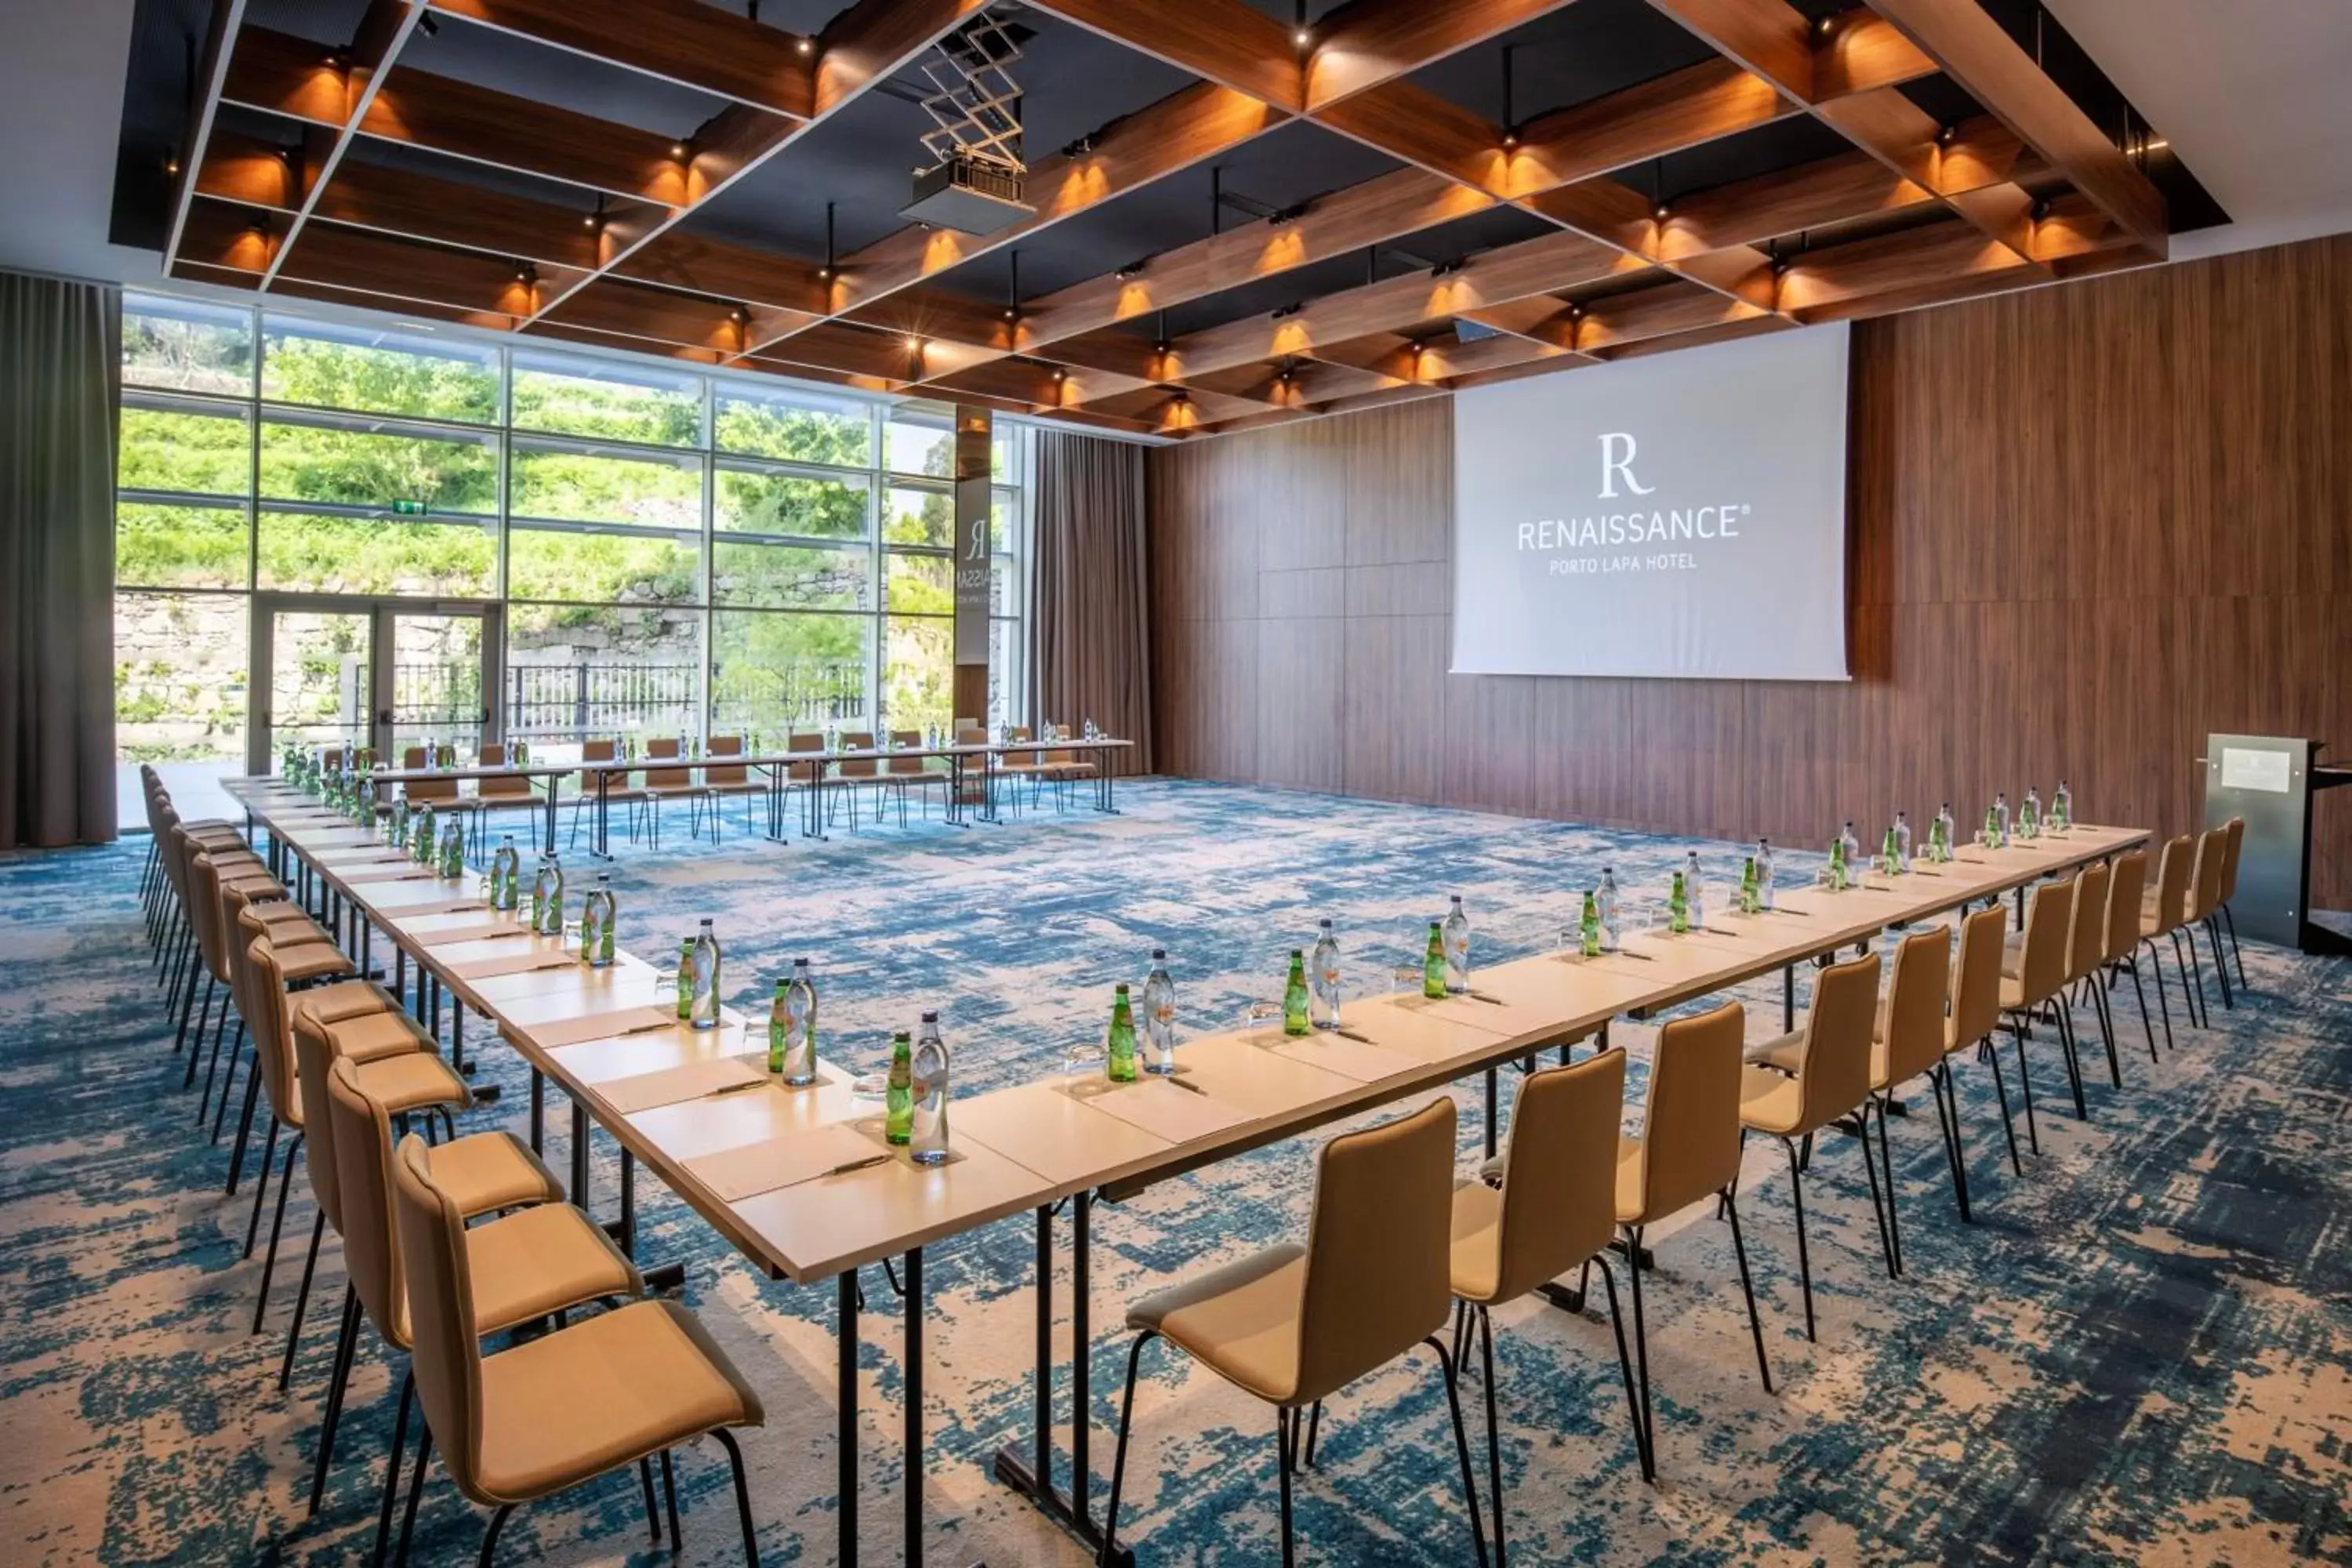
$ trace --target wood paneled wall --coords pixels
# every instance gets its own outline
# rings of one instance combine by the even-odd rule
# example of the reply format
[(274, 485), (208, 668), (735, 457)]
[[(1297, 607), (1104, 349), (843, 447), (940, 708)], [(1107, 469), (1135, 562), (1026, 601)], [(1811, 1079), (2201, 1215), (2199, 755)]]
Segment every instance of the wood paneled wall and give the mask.
[[(1851, 683), (1783, 684), (1449, 675), (1453, 403), (1442, 398), (1155, 451), (1150, 459), (1155, 707), (1163, 772), (1672, 831), (1818, 845), (1848, 816), (1874, 829), (1899, 805), (1919, 819), (1948, 795), (1966, 821), (1995, 790), (2070, 778), (2084, 816), (2186, 831), (2200, 814), (2203, 738), (2210, 730), (2318, 735), (2352, 756), (2352, 237), (2341, 237), (1860, 323), (1853, 353), (1849, 574)], [(2314, 894), (2321, 907), (2352, 907), (2352, 800), (2321, 797)]]

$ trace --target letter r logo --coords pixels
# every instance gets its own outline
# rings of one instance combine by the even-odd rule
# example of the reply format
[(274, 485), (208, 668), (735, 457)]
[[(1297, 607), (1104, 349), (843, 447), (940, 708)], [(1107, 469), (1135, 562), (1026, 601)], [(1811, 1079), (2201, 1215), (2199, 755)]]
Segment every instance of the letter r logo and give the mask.
[(1637, 452), (1637, 444), (1633, 435), (1626, 433), (1604, 433), (1598, 437), (1601, 447), (1602, 484), (1598, 495), (1602, 499), (1613, 499), (1618, 496), (1617, 480), (1621, 476), (1629, 491), (1636, 495), (1648, 495), (1655, 488), (1642, 485), (1633, 474), (1631, 465)]

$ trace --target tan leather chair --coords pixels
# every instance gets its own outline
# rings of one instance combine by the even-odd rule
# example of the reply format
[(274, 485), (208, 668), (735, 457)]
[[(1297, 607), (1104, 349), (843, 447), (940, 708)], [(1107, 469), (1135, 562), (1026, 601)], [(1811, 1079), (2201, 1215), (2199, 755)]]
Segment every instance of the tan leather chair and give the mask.
[[(260, 1281), (252, 1331), (258, 1333), (264, 1321), (294, 1161), (307, 1124), (298, 1085), (291, 1002), (275, 953), (266, 937), (257, 937), (248, 945), (252, 1031), (269, 1121), (247, 1247), (249, 1258), (279, 1129), (292, 1134), (279, 1173), (274, 1221)], [(387, 1041), (384, 1054), (361, 1066), (369, 1090), (400, 1113), (436, 1108), (443, 1112), (472, 1103), (464, 1079), (411, 1034), (403, 1049)], [(387, 996), (376, 1012), (391, 1009)]]
[[(2243, 818), (2233, 816), (2224, 826), (2225, 837), (2217, 913), (2226, 925), (2230, 950), (2236, 962), (2238, 973), (2237, 989), (2246, 988), (2242, 952), (2235, 931), (2231, 905), (2236, 895), (2245, 824)], [(2217, 968), (2220, 964), (2221, 930), (2214, 930)]]
[(1883, 1109), (1871, 1096), (1872, 1037), (1882, 964), (1874, 952), (1820, 972), (1804, 1029), (1759, 1049), (1741, 1075), (1739, 1119), (1742, 1129), (1779, 1138), (1789, 1156), (1808, 1340), (1817, 1339), (1801, 1178), (1816, 1134), (1830, 1128), (1855, 1133), (1862, 1141), (1864, 1164), (1889, 1277), (1899, 1276), (1899, 1265), (1869, 1142), (1869, 1111)]
[(163, 908), (158, 924), (163, 956), (158, 981), (166, 988), (165, 1016), (180, 1017), (173, 1053), (184, 1047), (193, 995), (203, 965), (194, 949), (195, 936), (187, 894), (187, 862), (198, 850), (237, 858), (241, 868), (267, 872), (258, 857), (253, 857), (242, 836), (224, 823), (184, 823), (165, 797), (156, 805), (157, 858), (163, 889), (158, 900)]
[[(961, 747), (985, 747), (990, 745), (990, 736), (985, 729), (968, 721), (959, 721), (954, 734), (955, 744)], [(967, 763), (962, 797), (963, 804), (986, 804), (979, 768), (968, 765), (977, 759), (966, 759)]]
[(730, 1427), (762, 1426), (765, 1415), (755, 1393), (684, 1307), (666, 1300), (635, 1301), (486, 1357), (480, 1350), (493, 1287), (480, 1236), (549, 1211), (534, 1210), (470, 1231), (436, 1173), (434, 1153), (413, 1136), (400, 1143), (394, 1163), (399, 1253), (413, 1340), (411, 1368), (425, 1422), (404, 1519), (404, 1539), (436, 1434), (443, 1439), (443, 1463), (462, 1496), (494, 1510), (478, 1559), (487, 1565), (511, 1510), (619, 1468), (636, 1464), (651, 1512), (651, 1488), (645, 1460), (701, 1435), (716, 1436), (730, 1456), (747, 1562), (758, 1563), (747, 1478)]
[(2234, 1009), (2234, 989), (2222, 958), (2219, 920), (2228, 849), (2227, 826), (2210, 829), (2199, 836), (2186, 915), (2178, 931), (2187, 941), (2197, 1005), (2207, 1027), (2210, 1026), (2210, 1005), (2205, 997), (2201, 962), (2197, 942), (2198, 929), (2203, 928), (2212, 947), (2217, 980), (2226, 1010)]
[(1886, 995), (1876, 1013), (1871, 1057), (1871, 1089), (1879, 1115), (1881, 1155), (1886, 1184), (1889, 1237), (1898, 1271), (1903, 1264), (1887, 1115), (1895, 1089), (1913, 1079), (1927, 1077), (1937, 1103), (1941, 1135), (1957, 1200), (1968, 1218), (1963, 1194), (1965, 1151), (1959, 1138), (1957, 1100), (1948, 1078), (1948, 1030), (1953, 958), (1952, 933), (1949, 925), (1938, 925), (1907, 934), (1895, 949)]
[[(477, 780), (475, 798), (481, 815), (478, 820), (486, 832), (488, 826), (488, 814), (494, 810), (519, 809), (528, 813), (538, 811), (541, 802), (531, 777), (520, 773), (495, 773)], [(485, 742), (478, 748), (478, 765), (486, 768), (503, 766), (508, 763), (509, 748), (504, 742)]]
[[(1037, 749), (1018, 750), (1008, 747), (1001, 752), (996, 763), (996, 773), (1013, 783), (1008, 795), (1015, 804), (1019, 803), (1019, 782), (1025, 779), (1030, 782), (1032, 805), (1048, 773), (1043, 752)], [(1012, 742), (1030, 742), (1034, 732), (1029, 726), (1009, 726), (1007, 732)]]
[[(2131, 973), (2152, 1063), (2158, 1060), (2154, 1016), (2148, 1013), (2136, 959), (2146, 892), (2147, 854), (2136, 849), (2115, 859), (2109, 866), (2110, 879), (2097, 973), (2092, 983), (2112, 1029), (2112, 992), (2122, 972)], [(2169, 1042), (2168, 1010), (2164, 1023)]]
[(1599, 1266), (1607, 1288), (1622, 1380), (1644, 1478), (1654, 1477), (1613, 1276), (1606, 1254), (1613, 1235), (1618, 1126), (1622, 1110), (1625, 1052), (1611, 1048), (1580, 1062), (1525, 1076), (1515, 1096), (1499, 1188), (1480, 1181), (1461, 1183), (1454, 1193), (1450, 1281), (1455, 1300), (1455, 1361), (1462, 1363), (1466, 1323), (1475, 1321), (1483, 1360), (1492, 1531), (1498, 1561), (1504, 1559), (1505, 1522), (1490, 1309), (1540, 1290), (1569, 1271)]
[[(747, 763), (707, 762), (702, 771), (704, 784), (713, 801), (713, 837), (716, 843), (718, 835), (717, 799), (738, 795), (743, 799), (746, 835), (756, 832), (751, 813), (753, 797), (769, 794), (767, 783), (751, 778)], [(744, 738), (740, 735), (719, 735), (710, 737), (707, 743), (706, 758), (739, 757), (744, 754)]]
[[(646, 744), (647, 767), (644, 770), (642, 797), (650, 815), (654, 847), (660, 847), (661, 805), (667, 800), (685, 799), (689, 804), (689, 838), (697, 837), (705, 805), (715, 807), (715, 799), (708, 786), (696, 778), (696, 769), (684, 758), (680, 742), (677, 737), (650, 738)], [(679, 765), (654, 766), (655, 763), (667, 763)]]
[(1307, 1245), (1279, 1244), (1145, 1298), (1129, 1309), (1126, 1321), (1137, 1336), (1131, 1347), (1102, 1550), (1104, 1562), (1113, 1557), (1139, 1356), (1150, 1341), (1163, 1337), (1237, 1388), (1276, 1406), (1284, 1563), (1294, 1558), (1290, 1478), (1301, 1462), (1312, 1464), (1312, 1440), (1302, 1444), (1303, 1415), (1341, 1387), (1424, 1344), (1436, 1352), (1444, 1375), (1478, 1563), (1487, 1561), (1453, 1359), (1442, 1337), (1449, 1307), (1449, 1255), (1456, 1118), (1452, 1099), (1441, 1098), (1413, 1114), (1329, 1140), (1319, 1152), (1312, 1221)]
[[(224, 901), (231, 890), (254, 902), (282, 903), (286, 889), (256, 865), (247, 867), (239, 857), (216, 858), (211, 852), (198, 851), (188, 858), (188, 878), (198, 950), (207, 978), (206, 1001), (211, 1001), (215, 984), (228, 988), (225, 1003), (213, 1021), (213, 1036), (195, 1117), (201, 1128), (211, 1104), (232, 1005), (239, 1016), (236, 1037), (228, 1045), (231, 1079), (249, 1021), (231, 983), (232, 940)], [(305, 948), (299, 958), (289, 954), (288, 977), (290, 984), (352, 973), (352, 963), (331, 946)], [(182, 1087), (192, 1085), (202, 1045), (204, 1023), (200, 1016), (195, 1042), (199, 1049), (191, 1051)], [(222, 1105), (226, 1104), (227, 1086), (223, 1082)]]
[[(411, 1351), (417, 1304), (412, 1301), (394, 1206), (394, 1138), (389, 1108), (364, 1087), (364, 1069), (341, 1057), (329, 1067), (327, 1095), (348, 1280), (341, 1334), (313, 1470), (312, 1511), (323, 1489), (363, 1316), (392, 1352)], [(632, 1301), (643, 1295), (643, 1279), (634, 1266), (583, 1213), (561, 1202), (544, 1201), (460, 1232), (473, 1289), (468, 1305), (478, 1334), (501, 1332), (553, 1317), (559, 1324), (572, 1308), (602, 1300)], [(378, 1555), (389, 1532), (414, 1379), (404, 1380), (379, 1520)], [(553, 1184), (539, 1172), (541, 1193)]]
[[(835, 800), (845, 798), (850, 802), (852, 827), (858, 822), (858, 801), (862, 792), (879, 787), (881, 761), (876, 758), (852, 758), (836, 763), (824, 782)], [(877, 747), (874, 732), (844, 731), (837, 739), (842, 751), (870, 751)], [(830, 821), (831, 802), (827, 807)]]
[[(1950, 1013), (1946, 1025), (1947, 1079), (1956, 1134), (1958, 1128), (1958, 1095), (1949, 1079), (1951, 1059), (1973, 1047), (1991, 1069), (2013, 1174), (2021, 1178), (2022, 1170), (1994, 1034), (2000, 1023), (2001, 963), (2008, 917), (1997, 902), (1963, 918), (1952, 990)], [(1964, 1222), (1970, 1220), (1965, 1158), (1957, 1170), (1956, 1191)], [(2024, 1068), (2021, 1042), (2020, 1067)]]
[(2067, 977), (2054, 1002), (2063, 1016), (2067, 1035), (2080, 1041), (2073, 1011), (2074, 998), (2087, 995), (2101, 1028), (2103, 1045), (2110, 1065), (2112, 1087), (2120, 1089), (2123, 1084), (2111, 1021), (2097, 983), (2105, 952), (2113, 868), (2102, 862), (2085, 867), (2077, 873), (2069, 924)]
[[(478, 795), (462, 793), (459, 780), (449, 777), (436, 777), (430, 779), (407, 781), (403, 786), (403, 792), (412, 806), (433, 805), (436, 813), (444, 816), (454, 811), (474, 812), (479, 810)], [(421, 746), (410, 746), (402, 751), (402, 771), (422, 770), (427, 766), (427, 748)]]
[(2197, 1024), (2195, 1004), (2189, 1000), (2189, 965), (2177, 932), (2190, 905), (2190, 882), (2195, 869), (2196, 842), (2184, 834), (2167, 841), (2160, 853), (2156, 886), (2144, 894), (2140, 918), (2140, 941), (2147, 948), (2159, 995), (2159, 1010), (2166, 1021), (2168, 1049), (2172, 1047), (2157, 937), (2172, 936), (2177, 969), (2184, 993), (2184, 1009), (2189, 1024)]
[[(607, 805), (634, 805), (644, 798), (644, 792), (630, 782), (631, 774), (625, 771), (585, 768), (577, 775), (570, 843), (576, 843), (583, 811), (593, 813), (599, 796), (599, 784), (603, 782), (603, 798)], [(619, 744), (614, 739), (583, 740), (581, 761), (587, 764), (615, 763), (619, 760)]]
[(1643, 1131), (1638, 1138), (1620, 1134), (1615, 1181), (1614, 1216), (1634, 1266), (1630, 1269), (1641, 1428), (1654, 1474), (1655, 1437), (1647, 1363), (1644, 1297), (1640, 1267), (1646, 1228), (1712, 1196), (1730, 1224), (1762, 1386), (1769, 1394), (1772, 1387), (1737, 1205), (1742, 1140), (1738, 1118), (1745, 1011), (1733, 1001), (1705, 1014), (1674, 1019), (1663, 1026), (1654, 1043)]
[(891, 745), (898, 749), (882, 765), (881, 786), (896, 795), (901, 826), (906, 824), (908, 797), (910, 791), (927, 791), (931, 783), (944, 783), (945, 775), (931, 767), (931, 759), (919, 752), (925, 739), (921, 731), (898, 729), (890, 733)]
[[(2038, 1136), (2024, 1050), (2034, 1014), (2047, 1009), (2053, 1019), (2063, 1019), (2053, 1003), (2064, 985), (2075, 888), (2071, 882), (2044, 882), (2034, 889), (2029, 905), (2021, 943), (2004, 947), (2000, 1002), (2006, 1026), (2017, 1038), (2020, 1073), (2031, 1147), (2039, 1153)], [(2079, 1119), (2088, 1119), (2080, 1084), (2079, 1065), (2070, 1033), (2061, 1021), (2056, 1027)]]
[[(280, 1369), (278, 1388), (287, 1388), (301, 1332), (319, 1247), (326, 1228), (343, 1234), (332, 1117), (326, 1085), (334, 1062), (343, 1058), (361, 1064), (407, 1049), (430, 1050), (433, 1045), (420, 1026), (396, 1008), (373, 1010), (338, 1004), (331, 992), (312, 991), (296, 994), (293, 1020), (298, 1089), (304, 1110), (304, 1164), (315, 1204), (314, 1225)], [(455, 1138), (443, 1145), (442, 1176), (467, 1217), (564, 1198), (561, 1185), (527, 1145), (502, 1130)]]

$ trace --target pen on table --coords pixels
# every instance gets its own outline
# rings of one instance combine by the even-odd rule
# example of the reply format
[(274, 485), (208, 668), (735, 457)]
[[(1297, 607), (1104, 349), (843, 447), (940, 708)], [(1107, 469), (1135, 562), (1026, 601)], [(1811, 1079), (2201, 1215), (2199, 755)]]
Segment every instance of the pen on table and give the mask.
[(1179, 1076), (1171, 1074), (1163, 1076), (1162, 1080), (1189, 1092), (1206, 1097), (1206, 1090), (1197, 1084), (1189, 1081)]
[(832, 1168), (824, 1173), (830, 1176), (854, 1173), (887, 1163), (892, 1157), (887, 1153), (878, 1153), (862, 1159), (847, 1162)]
[(1360, 1043), (1372, 1045), (1377, 1043), (1368, 1037), (1344, 1027), (1339, 1027), (1333, 1031), (1342, 1037)]
[(714, 1096), (730, 1094), (751, 1089), (761, 1087), (769, 1080), (764, 1077), (761, 1077), (723, 1085), (713, 1091)]
[(1469, 990), (1463, 993), (1471, 999), (1496, 1005), (1505, 1005), (1501, 999), (1474, 990)]

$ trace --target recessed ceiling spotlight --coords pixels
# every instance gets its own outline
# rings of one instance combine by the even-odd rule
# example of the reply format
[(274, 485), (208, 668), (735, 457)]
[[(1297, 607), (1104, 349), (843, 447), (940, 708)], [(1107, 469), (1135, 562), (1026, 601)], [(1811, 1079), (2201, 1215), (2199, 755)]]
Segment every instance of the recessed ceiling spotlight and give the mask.
[(670, 154), (675, 160), (685, 161), (690, 157), (692, 150), (689, 142), (682, 140), (674, 140), (670, 144)]
[(1506, 149), (1516, 149), (1519, 142), (1519, 138), (1516, 129), (1507, 129), (1502, 139), (1502, 146)]
[(1063, 147), (1062, 152), (1066, 158), (1076, 159), (1090, 154), (1096, 150), (1096, 137), (1090, 132), (1075, 139)]
[(164, 172), (169, 175), (175, 176), (180, 173), (181, 167), (180, 160), (175, 156), (167, 156), (163, 164)]
[(1053, 379), (1057, 383), (1064, 382), (1066, 378), (1066, 369), (1060, 367), (1055, 367), (1052, 373)]
[(534, 285), (539, 280), (535, 264), (526, 261), (517, 263), (514, 275), (516, 281), (526, 285)]
[(798, 39), (796, 47), (799, 53), (804, 56), (813, 52), (814, 47), (813, 39), (805, 35)]
[(1653, 211), (1654, 220), (1662, 223), (1666, 222), (1671, 216), (1671, 208), (1669, 204), (1660, 201), (1654, 205)]
[(1948, 123), (1939, 128), (1936, 140), (1939, 146), (1948, 147), (1957, 140), (1958, 129), (1955, 125)]
[(1458, 272), (1464, 265), (1462, 258), (1456, 258), (1434, 264), (1431, 268), (1431, 277), (1435, 278), (1443, 278)]
[(904, 346), (910, 354), (920, 354), (924, 347), (924, 339), (918, 335), (908, 333), (904, 340)]
[(1145, 260), (1138, 259), (1128, 263), (1116, 268), (1115, 277), (1122, 280), (1132, 279), (1145, 270), (1147, 264)]
[(1832, 16), (1825, 15), (1816, 20), (1815, 28), (1816, 34), (1825, 37), (1832, 32), (1835, 22)]

